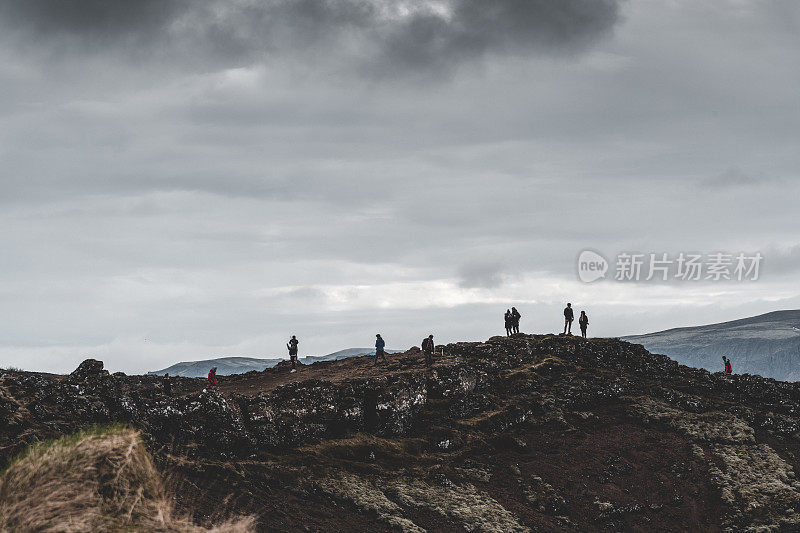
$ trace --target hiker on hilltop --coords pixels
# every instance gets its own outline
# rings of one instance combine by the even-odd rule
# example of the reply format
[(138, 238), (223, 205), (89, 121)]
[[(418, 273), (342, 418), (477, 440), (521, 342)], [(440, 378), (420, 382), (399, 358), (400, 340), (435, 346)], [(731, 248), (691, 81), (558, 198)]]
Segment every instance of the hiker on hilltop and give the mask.
[(581, 314), (579, 318), (579, 323), (581, 334), (583, 338), (587, 338), (587, 328), (589, 323), (588, 318), (585, 311), (581, 311)]
[(574, 319), (574, 313), (570, 303), (567, 303), (567, 307), (565, 308), (563, 313), (565, 320), (564, 335), (568, 334), (571, 335), (571, 325)]
[(722, 358), (724, 362), (724, 370), (725, 374), (732, 374), (732, 366), (730, 360), (726, 356), (722, 356)]
[(513, 320), (511, 311), (508, 308), (504, 316), (504, 320), (507, 336), (511, 336), (513, 329)]
[(379, 356), (384, 360), (382, 361), (388, 365), (388, 361), (384, 350), (385, 346), (385, 342), (380, 334), (376, 334), (375, 350), (374, 366), (378, 365)]
[(296, 373), (296, 365), (298, 357), (298, 346), (299, 342), (294, 335), (293, 335), (287, 345), (288, 350), (291, 362), (291, 368), (290, 373)]
[(521, 315), (515, 307), (512, 307), (511, 310), (512, 333), (519, 334), (519, 324)]
[(423, 339), (421, 346), (425, 359), (425, 365), (430, 368), (433, 364), (433, 353), (435, 349), (434, 341), (434, 337), (431, 333), (427, 338)]
[(217, 369), (217, 367), (212, 367), (208, 374), (207, 382), (209, 387), (216, 387), (218, 384), (216, 373)]
[(164, 394), (168, 396), (172, 395), (171, 383), (171, 379), (169, 373), (165, 373), (163, 377), (163, 386)]

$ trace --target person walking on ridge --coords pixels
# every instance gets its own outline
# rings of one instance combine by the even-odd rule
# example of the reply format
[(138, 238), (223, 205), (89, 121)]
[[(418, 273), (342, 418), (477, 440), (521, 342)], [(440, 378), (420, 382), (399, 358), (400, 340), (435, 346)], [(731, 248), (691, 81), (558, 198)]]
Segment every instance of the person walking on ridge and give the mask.
[(217, 367), (212, 367), (208, 374), (207, 383), (209, 387), (216, 387), (218, 384), (216, 373), (217, 369)]
[(376, 348), (374, 362), (373, 366), (377, 366), (379, 358), (382, 358), (384, 363), (388, 364), (384, 348), (385, 348), (385, 342), (380, 334), (376, 334), (376, 338), (375, 347)]
[(425, 365), (430, 368), (433, 364), (433, 353), (435, 349), (434, 341), (433, 340), (434, 337), (431, 333), (427, 338), (423, 339), (421, 346), (425, 359)]
[(291, 338), (287, 345), (287, 346), (291, 362), (291, 368), (290, 373), (296, 373), (296, 366), (298, 358), (298, 346), (299, 342), (293, 334)]
[(511, 336), (513, 329), (513, 320), (512, 315), (510, 309), (507, 309), (504, 316), (504, 320), (507, 336)]
[(724, 373), (727, 374), (732, 374), (732, 366), (730, 360), (726, 356), (722, 356), (722, 358), (724, 362)]
[(519, 324), (521, 315), (515, 307), (512, 307), (511, 310), (512, 333), (519, 334)]
[(571, 335), (571, 325), (574, 319), (574, 313), (570, 303), (567, 303), (567, 307), (565, 308), (563, 313), (565, 318), (564, 335), (568, 334)]
[(171, 379), (169, 373), (165, 373), (163, 379), (163, 386), (164, 394), (168, 396), (172, 396)]
[(587, 328), (589, 323), (588, 321), (588, 317), (585, 312), (586, 311), (581, 311), (581, 314), (579, 318), (579, 324), (581, 332), (582, 338), (587, 338)]

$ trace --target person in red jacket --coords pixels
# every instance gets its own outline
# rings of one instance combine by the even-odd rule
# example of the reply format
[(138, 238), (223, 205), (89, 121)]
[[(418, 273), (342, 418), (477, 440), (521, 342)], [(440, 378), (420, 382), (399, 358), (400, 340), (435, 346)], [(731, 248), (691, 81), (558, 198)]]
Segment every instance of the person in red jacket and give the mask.
[(731, 364), (730, 359), (724, 356), (722, 356), (722, 358), (724, 362), (724, 370), (725, 374), (732, 374), (732, 368)]
[(217, 384), (218, 384), (216, 375), (217, 367), (212, 367), (208, 374), (208, 385), (209, 387), (213, 386), (217, 386)]

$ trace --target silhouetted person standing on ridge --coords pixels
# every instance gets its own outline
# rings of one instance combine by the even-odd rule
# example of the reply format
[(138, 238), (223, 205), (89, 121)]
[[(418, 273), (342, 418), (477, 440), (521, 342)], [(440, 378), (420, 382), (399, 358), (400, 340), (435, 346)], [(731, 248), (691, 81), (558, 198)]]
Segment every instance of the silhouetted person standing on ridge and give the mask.
[(513, 329), (513, 320), (512, 315), (510, 310), (505, 311), (504, 319), (505, 327), (507, 335), (508, 336), (512, 335)]
[(172, 393), (171, 388), (171, 379), (169, 373), (165, 373), (163, 377), (163, 388), (165, 395), (170, 396), (171, 396)]
[(375, 346), (376, 350), (375, 353), (375, 357), (373, 366), (376, 366), (380, 356), (382, 358), (384, 363), (388, 365), (388, 361), (384, 350), (385, 346), (385, 342), (383, 338), (382, 338), (380, 334), (376, 334), (376, 339)]
[(298, 346), (299, 342), (293, 334), (290, 340), (287, 344), (288, 349), (291, 363), (291, 369), (290, 373), (296, 372), (296, 365), (298, 357)]
[(724, 362), (724, 370), (725, 374), (732, 374), (732, 366), (730, 361), (731, 360), (725, 357), (727, 356), (722, 356), (722, 358)]
[(433, 363), (433, 354), (435, 347), (433, 338), (435, 337), (431, 333), (427, 338), (423, 339), (421, 346), (425, 359), (425, 364), (427, 367), (431, 367)]
[(521, 315), (515, 307), (511, 307), (511, 317), (512, 333), (519, 333), (519, 324)]
[(210, 387), (215, 387), (219, 384), (218, 383), (216, 375), (217, 367), (212, 367), (208, 374), (208, 378), (207, 379), (209, 388)]
[(583, 338), (587, 338), (587, 328), (589, 323), (588, 318), (585, 311), (581, 311), (581, 314), (579, 318), (579, 323), (581, 334)]
[(564, 334), (568, 334), (571, 335), (571, 325), (574, 319), (574, 313), (570, 303), (567, 303), (567, 307), (564, 309), (565, 325), (564, 330)]

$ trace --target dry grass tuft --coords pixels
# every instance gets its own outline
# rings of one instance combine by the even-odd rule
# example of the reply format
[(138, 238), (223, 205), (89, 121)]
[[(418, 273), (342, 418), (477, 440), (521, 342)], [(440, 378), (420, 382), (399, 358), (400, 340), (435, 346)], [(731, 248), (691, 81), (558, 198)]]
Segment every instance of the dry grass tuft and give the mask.
[[(97, 428), (49, 442), (36, 444), (14, 460), (0, 478), (0, 531), (83, 532), (106, 531), (139, 531), (192, 533), (209, 530), (195, 525), (185, 518), (176, 516), (160, 475), (137, 432), (126, 427), (117, 426), (108, 428)], [(246, 533), (254, 531), (253, 519), (247, 518), (227, 523), (210, 530), (219, 533)]]
[(416, 440), (420, 442), (411, 442), (415, 439), (405, 439), (401, 442), (397, 440), (388, 439), (365, 433), (359, 433), (343, 438), (326, 440), (322, 442), (299, 447), (299, 452), (330, 458), (363, 461), (372, 454), (377, 458), (400, 461), (408, 458), (406, 446), (417, 444), (420, 448), (424, 443), (421, 438)]

